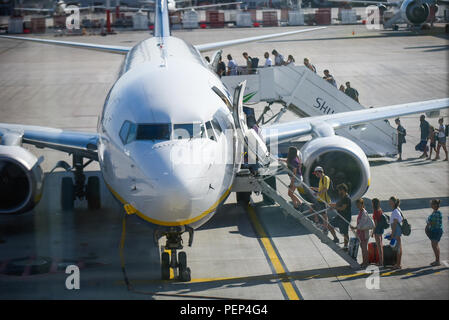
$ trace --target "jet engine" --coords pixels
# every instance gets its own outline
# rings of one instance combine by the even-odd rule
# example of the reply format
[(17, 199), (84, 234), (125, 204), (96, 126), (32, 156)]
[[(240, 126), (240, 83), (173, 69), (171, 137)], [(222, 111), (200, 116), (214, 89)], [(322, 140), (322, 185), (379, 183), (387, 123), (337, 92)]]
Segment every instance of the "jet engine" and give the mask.
[(41, 197), (43, 188), (43, 172), (39, 164), (39, 160), (31, 153), (27, 150), (19, 146), (0, 145), (0, 214), (14, 214), (23, 213), (32, 209), (39, 201)]
[(301, 149), (305, 171), (303, 175), (305, 183), (311, 186), (318, 186), (319, 180), (313, 173), (315, 166), (322, 166), (326, 175), (330, 177), (333, 188), (331, 187), (328, 193), (333, 200), (338, 198), (336, 186), (341, 183), (345, 183), (348, 187), (350, 196), (355, 199), (362, 197), (367, 191), (370, 181), (370, 172), (368, 159), (363, 151), (357, 144), (346, 138), (334, 135), (326, 137), (318, 137), (307, 142)]
[(400, 9), (402, 17), (406, 20), (408, 24), (415, 25), (420, 25), (426, 22), (430, 14), (430, 8), (428, 4), (419, 0), (405, 0), (401, 5)]

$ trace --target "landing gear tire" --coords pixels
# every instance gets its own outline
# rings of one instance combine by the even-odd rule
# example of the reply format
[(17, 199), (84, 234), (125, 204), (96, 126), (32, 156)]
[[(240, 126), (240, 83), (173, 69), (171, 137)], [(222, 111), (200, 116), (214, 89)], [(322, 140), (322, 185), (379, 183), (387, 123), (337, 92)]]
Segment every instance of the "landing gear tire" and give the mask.
[(179, 252), (178, 256), (179, 272), (179, 277), (180, 281), (187, 282), (191, 281), (191, 273), (190, 268), (187, 267), (187, 257), (185, 252)]
[(100, 186), (100, 182), (98, 177), (94, 176), (88, 178), (88, 181), (86, 189), (86, 195), (88, 203), (88, 208), (91, 210), (97, 210), (101, 208)]
[(73, 179), (69, 177), (64, 177), (63, 179), (62, 177), (61, 192), (61, 204), (62, 210), (66, 211), (73, 210), (74, 206), (75, 192), (73, 181)]
[(238, 203), (245, 207), (249, 205), (250, 201), (251, 192), (237, 192), (236, 195), (237, 199), (237, 203)]
[(170, 278), (170, 257), (169, 253), (165, 252), (164, 251), (161, 255), (161, 276), (162, 280), (169, 280)]

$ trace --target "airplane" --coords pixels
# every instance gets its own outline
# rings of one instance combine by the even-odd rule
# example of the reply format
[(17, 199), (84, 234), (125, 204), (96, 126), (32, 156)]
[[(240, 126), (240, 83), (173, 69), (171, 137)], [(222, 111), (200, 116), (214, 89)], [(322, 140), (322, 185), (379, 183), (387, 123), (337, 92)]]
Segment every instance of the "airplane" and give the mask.
[[(435, 13), (438, 9), (437, 3), (448, 3), (448, 1), (440, 0), (413, 0), (387, 1), (380, 1), (372, 0), (374, 1), (352, 0), (328, 0), (332, 2), (351, 3), (357, 3), (369, 5), (374, 5), (378, 7), (382, 12), (387, 10), (387, 7), (397, 7), (398, 11), (394, 17), (395, 21), (403, 20), (407, 24), (414, 27), (420, 27), (427, 21), (431, 14), (431, 10), (430, 7), (435, 7)], [(392, 22), (386, 25), (396, 30), (397, 30), (397, 24)]]
[[(70, 10), (67, 5), (63, 0), (59, 0), (54, 3), (54, 7), (52, 8), (33, 8), (15, 7), (14, 9), (15, 11), (34, 12), (43, 12), (49, 14), (63, 15), (69, 11)], [(96, 7), (93, 6), (91, 7), (78, 7), (79, 10), (91, 10)]]
[[(365, 123), (371, 121), (448, 108), (449, 98), (440, 99), (303, 118), (293, 121), (261, 127), (261, 136), (246, 125), (243, 109), (244, 81), (231, 94), (200, 53), (216, 50), (219, 55), (222, 48), (246, 43), (325, 29), (325, 27), (315, 27), (240, 39), (193, 45), (171, 35), (167, 0), (161, 0), (156, 3), (154, 36), (129, 47), (0, 35), (1, 38), (111, 52), (126, 55), (121, 72), (107, 95), (98, 122), (96, 133), (69, 131), (47, 127), (0, 123), (0, 214), (15, 215), (32, 210), (41, 198), (44, 180), (41, 167), (42, 157), (38, 158), (22, 146), (29, 145), (61, 151), (72, 156), (73, 166), (60, 161), (55, 166), (73, 173), (73, 177), (63, 177), (61, 185), (61, 206), (63, 210), (73, 209), (74, 199), (87, 200), (89, 209), (100, 209), (99, 177), (85, 177), (84, 168), (93, 161), (98, 161), (105, 185), (122, 204), (127, 214), (133, 214), (155, 226), (154, 241), (166, 238), (165, 248), (171, 252), (161, 252), (161, 279), (169, 279), (170, 267), (176, 268), (180, 281), (190, 281), (191, 273), (185, 252), (175, 253), (183, 248), (181, 235), (188, 231), (190, 247), (193, 242), (194, 231), (208, 221), (230, 195), (234, 180), (244, 160), (244, 148), (255, 151), (265, 166), (271, 156), (265, 145), (285, 142), (304, 136), (312, 137), (301, 149), (306, 170), (303, 178), (308, 185), (311, 175), (311, 167), (317, 163), (328, 172), (342, 173), (352, 180), (351, 197), (357, 198), (366, 193), (370, 183), (370, 169), (368, 159), (360, 147), (349, 139), (334, 134), (336, 129)], [(331, 156), (332, 160), (321, 164), (320, 159)]]
[[(186, 2), (189, 0), (168, 0), (168, 4), (167, 4), (169, 12), (188, 11), (198, 9), (203, 9), (223, 6), (236, 5), (244, 2), (235, 2), (221, 3), (205, 5), (184, 7), (182, 8), (177, 8), (177, 3)], [(144, 12), (149, 11), (153, 11), (151, 8), (151, 10), (143, 7), (139, 8), (133, 7), (120, 7), (120, 11), (139, 11)], [(144, 5), (149, 5), (154, 6), (156, 2), (152, 1), (138, 1)], [(108, 10), (116, 9), (116, 7), (104, 6), (95, 6), (95, 8), (110, 9)]]

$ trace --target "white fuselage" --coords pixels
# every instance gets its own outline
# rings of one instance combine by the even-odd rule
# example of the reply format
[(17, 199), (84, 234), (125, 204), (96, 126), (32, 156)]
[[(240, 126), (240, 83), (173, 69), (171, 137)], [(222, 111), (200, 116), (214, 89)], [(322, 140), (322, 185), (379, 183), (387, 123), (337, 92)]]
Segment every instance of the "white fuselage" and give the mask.
[[(232, 103), (229, 94), (219, 79), (209, 68), (196, 49), (180, 39), (172, 37), (160, 38), (154, 37), (141, 42), (128, 53), (124, 62), (121, 74), (108, 95), (99, 123), (99, 159), (105, 182), (116, 197), (124, 204), (132, 204), (140, 217), (152, 223), (163, 226), (188, 225), (195, 228), (206, 222), (215, 213), (217, 206), (225, 200), (230, 191), (234, 176), (241, 162), (241, 156), (233, 157), (238, 146), (231, 110), (214, 90), (219, 90)], [(179, 129), (193, 124), (194, 138), (187, 130)], [(215, 126), (210, 129), (212, 119)]]

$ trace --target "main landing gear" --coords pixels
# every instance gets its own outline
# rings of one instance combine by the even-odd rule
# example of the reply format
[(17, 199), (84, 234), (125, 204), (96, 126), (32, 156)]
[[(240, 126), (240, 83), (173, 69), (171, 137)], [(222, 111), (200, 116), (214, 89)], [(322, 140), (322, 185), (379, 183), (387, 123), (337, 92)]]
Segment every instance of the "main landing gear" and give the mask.
[(63, 210), (72, 210), (74, 206), (74, 202), (76, 198), (81, 199), (86, 199), (88, 203), (88, 208), (91, 210), (97, 210), (101, 208), (100, 187), (100, 181), (98, 176), (92, 176), (87, 179), (87, 184), (85, 183), (86, 179), (84, 172), (84, 168), (90, 164), (93, 160), (89, 160), (85, 164), (82, 156), (74, 154), (73, 157), (73, 165), (71, 168), (66, 162), (58, 162), (55, 168), (60, 167), (64, 168), (67, 171), (72, 171), (75, 178), (65, 177), (62, 179), (61, 192), (61, 206)]
[(193, 241), (193, 228), (186, 226), (181, 227), (172, 227), (166, 231), (161, 231), (159, 230), (155, 231), (155, 242), (157, 243), (160, 238), (166, 236), (166, 244), (162, 247), (161, 260), (161, 274), (162, 280), (170, 280), (170, 269), (173, 269), (175, 279), (183, 282), (187, 282), (191, 280), (191, 272), (189, 267), (187, 267), (187, 254), (183, 251), (177, 252), (183, 248), (183, 241), (181, 236), (186, 230), (189, 234), (189, 246), (191, 246)]

